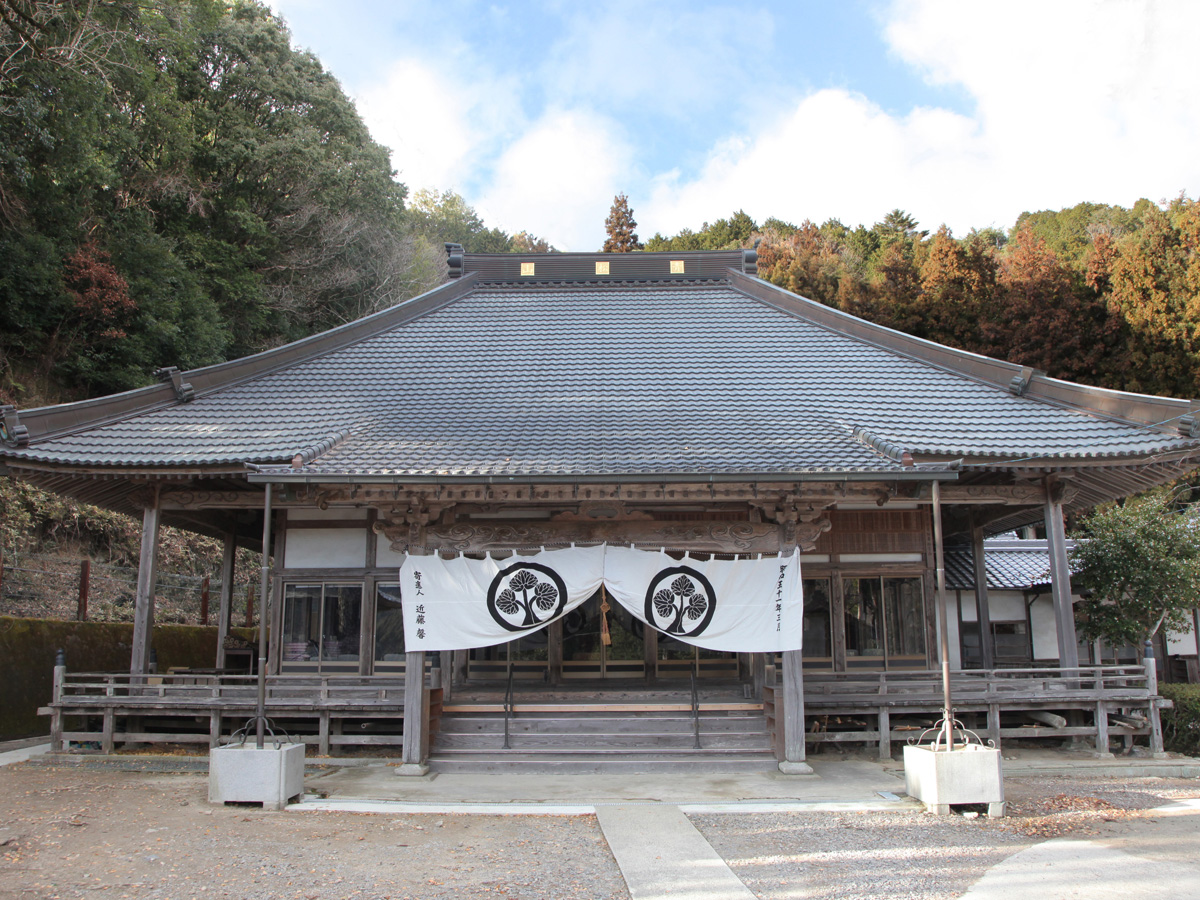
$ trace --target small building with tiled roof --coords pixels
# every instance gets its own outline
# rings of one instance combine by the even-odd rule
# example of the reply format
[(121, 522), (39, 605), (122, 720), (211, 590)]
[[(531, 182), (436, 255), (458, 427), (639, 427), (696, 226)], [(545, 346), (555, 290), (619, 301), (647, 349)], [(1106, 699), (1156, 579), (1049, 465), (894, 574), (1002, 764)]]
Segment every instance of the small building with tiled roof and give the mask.
[[(144, 549), (131, 671), (144, 674), (148, 665), (156, 534), (163, 523), (226, 538), (226, 577), (237, 545), (272, 549), (269, 672), (372, 677), (413, 666), (398, 631), (396, 569), (408, 554), (451, 552), (474, 554), (606, 542), (702, 554), (801, 553), (806, 595), (805, 673), (931, 669), (937, 662), (937, 578), (944, 534), (982, 546), (984, 535), (1044, 521), (1061, 666), (1077, 665), (1063, 514), (1169, 482), (1200, 463), (1200, 430), (1194, 402), (1090, 388), (895, 332), (800, 297), (756, 278), (755, 252), (475, 255), (449, 245), (447, 283), (405, 303), (334, 330), (250, 357), (188, 372), (165, 369), (155, 387), (33, 411), (4, 407), (0, 467), (13, 477), (144, 519)], [(443, 655), (447, 686), (514, 670), (552, 683), (614, 671), (651, 682), (706, 668), (748, 681), (756, 697), (774, 659), (676, 648), (652, 630), (586, 651), (600, 656), (573, 670), (569, 637), (551, 627), (541, 639)], [(586, 634), (600, 614), (598, 605), (580, 625)], [(985, 641), (980, 660), (989, 669), (995, 661)], [(986, 591), (978, 615), (987, 623)]]

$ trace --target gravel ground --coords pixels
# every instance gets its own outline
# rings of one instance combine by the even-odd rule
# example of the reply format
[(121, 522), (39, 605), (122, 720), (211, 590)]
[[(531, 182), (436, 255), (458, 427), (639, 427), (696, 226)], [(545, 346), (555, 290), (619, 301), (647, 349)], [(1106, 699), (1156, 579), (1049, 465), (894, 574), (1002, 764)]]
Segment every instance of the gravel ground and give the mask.
[[(594, 817), (515, 817), (436, 815), (374, 815), (328, 812), (266, 812), (253, 808), (208, 806), (206, 777), (17, 765), (0, 768), (0, 898), (171, 898), (300, 898), (304, 900), (490, 898), (517, 900), (606, 900), (630, 897)], [(1130, 784), (1105, 780), (1017, 778), (1005, 780), (1012, 816), (1005, 819), (937, 817), (917, 812), (699, 815), (691, 819), (758, 898), (939, 900), (959, 897), (986, 869), (1016, 851), (1048, 837), (1135, 834), (1146, 810), (1174, 799), (1200, 796), (1200, 782), (1147, 778)]]
[(1009, 778), (1004, 780), (1009, 814), (1006, 818), (935, 816), (920, 812), (811, 814), (761, 814), (734, 816), (694, 816), (690, 819), (750, 889), (762, 900), (949, 900), (960, 897), (990, 867), (1023, 848), (1052, 837), (1120, 837), (1137, 828), (1147, 810), (1177, 799), (1200, 796), (1200, 785), (1196, 781), (1150, 778), (1128, 783), (1102, 779)]
[(493, 897), (514, 900), (606, 900), (630, 896), (594, 817), (392, 816), (322, 812), (282, 813), (207, 804), (207, 777), (188, 775), (171, 776), (13, 765), (0, 770), (0, 898), (164, 898), (302, 898), (308, 900)]

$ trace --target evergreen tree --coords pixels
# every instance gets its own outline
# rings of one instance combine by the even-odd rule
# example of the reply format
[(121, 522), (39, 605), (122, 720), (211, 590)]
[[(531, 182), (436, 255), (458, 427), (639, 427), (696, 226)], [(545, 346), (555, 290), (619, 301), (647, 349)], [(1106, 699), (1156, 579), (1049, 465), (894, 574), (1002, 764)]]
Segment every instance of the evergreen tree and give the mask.
[(636, 231), (637, 224), (635, 220), (626, 195), (622, 193), (616, 196), (605, 223), (607, 236), (602, 252), (629, 252), (642, 250), (643, 246), (639, 241)]

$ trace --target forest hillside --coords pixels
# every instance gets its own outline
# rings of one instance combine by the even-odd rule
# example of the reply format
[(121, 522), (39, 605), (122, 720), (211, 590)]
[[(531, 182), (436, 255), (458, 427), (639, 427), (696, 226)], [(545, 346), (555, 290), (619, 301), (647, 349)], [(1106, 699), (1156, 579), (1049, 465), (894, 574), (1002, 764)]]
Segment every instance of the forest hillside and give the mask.
[[(0, 400), (26, 409), (151, 384), (159, 367), (192, 368), (258, 352), (386, 308), (442, 282), (445, 240), (479, 252), (553, 250), (535, 235), (491, 229), (462, 197), (450, 191), (410, 191), (396, 179), (387, 150), (372, 139), (354, 104), (316, 57), (293, 47), (286, 25), (259, 2), (206, 0), (0, 0)], [(650, 252), (757, 247), (761, 278), (830, 306), (930, 340), (1036, 367), (1054, 376), (1117, 389), (1184, 397), (1200, 397), (1200, 210), (1194, 200), (1183, 196), (1118, 206), (1083, 202), (1068, 209), (1025, 212), (1008, 229), (982, 228), (961, 236), (893, 209), (872, 225), (816, 224), (787, 209), (759, 223), (744, 212), (644, 242)], [(0, 479), (0, 549), (7, 559), (61, 560), (67, 572), (84, 559), (120, 568), (135, 563), (138, 523)], [(169, 534), (162, 570), (202, 577), (217, 569), (219, 549), (211, 540)], [(620, 249), (639, 247), (627, 196), (618, 219), (629, 232)]]

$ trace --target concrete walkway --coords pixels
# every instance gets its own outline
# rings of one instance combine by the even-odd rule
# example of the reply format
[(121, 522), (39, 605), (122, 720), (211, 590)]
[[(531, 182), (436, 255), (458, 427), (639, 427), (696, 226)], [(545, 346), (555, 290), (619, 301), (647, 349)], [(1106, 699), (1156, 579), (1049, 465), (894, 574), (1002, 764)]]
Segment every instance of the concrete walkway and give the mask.
[(319, 799), (311, 797), (289, 808), (387, 813), (406, 812), (511, 814), (592, 814), (602, 807), (666, 803), (690, 813), (806, 812), (918, 808), (918, 804), (903, 796), (904, 780), (876, 762), (853, 760), (814, 762), (815, 776), (785, 776), (776, 771), (730, 774), (638, 774), (554, 775), (434, 774), (422, 777), (396, 777), (394, 766), (340, 768), (305, 779), (306, 789), (326, 795)]
[(1200, 867), (1149, 859), (1098, 843), (1068, 839), (1054, 839), (1019, 852), (989, 870), (964, 896), (963, 900), (1011, 900), (1015, 897), (1037, 897), (1041, 900), (1156, 900), (1167, 897), (1182, 898), (1200, 896)]
[(755, 896), (739, 879), (678, 807), (667, 804), (606, 806), (596, 809), (599, 825), (618, 865), (633, 900), (755, 900)]
[(50, 743), (42, 743), (5, 751), (0, 753), (0, 766), (23, 762), (35, 756), (40, 756), (49, 752), (50, 747)]

